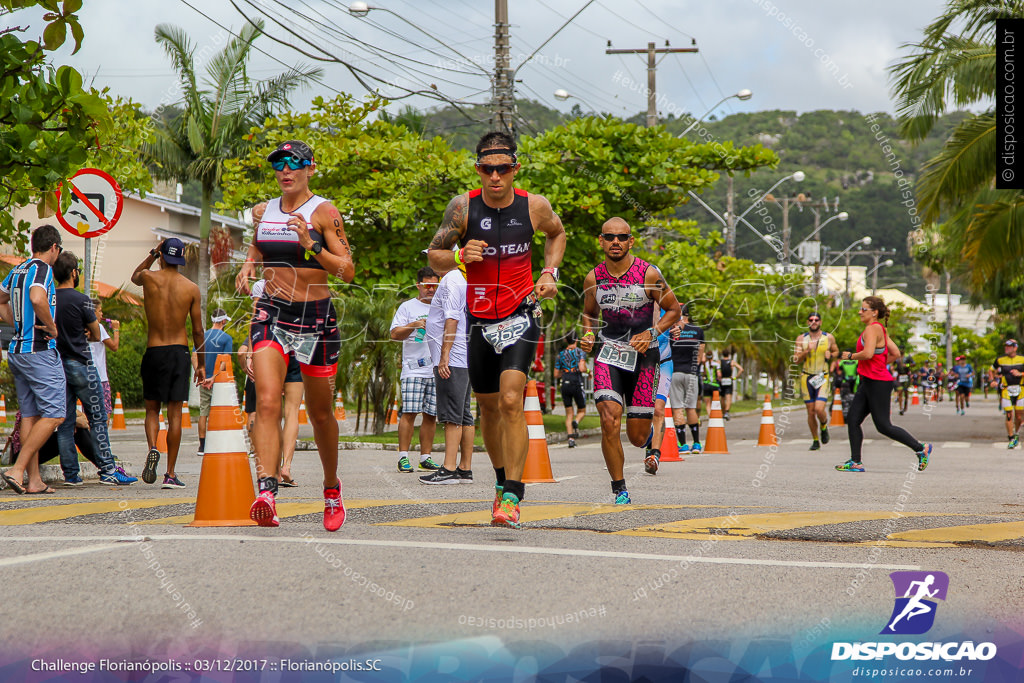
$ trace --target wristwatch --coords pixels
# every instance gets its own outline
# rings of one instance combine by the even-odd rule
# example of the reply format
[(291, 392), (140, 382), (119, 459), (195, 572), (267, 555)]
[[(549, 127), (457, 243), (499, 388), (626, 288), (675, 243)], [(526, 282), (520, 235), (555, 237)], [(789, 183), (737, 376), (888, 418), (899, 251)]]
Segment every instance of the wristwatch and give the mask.
[(320, 254), (323, 248), (322, 244), (318, 242), (314, 242), (313, 245), (306, 251), (310, 251), (312, 254), (316, 255)]
[(555, 267), (546, 267), (542, 269), (542, 275), (547, 274), (551, 275), (553, 279), (557, 282), (559, 279), (559, 269)]
[(149, 251), (151, 256), (155, 258), (159, 258), (160, 254), (160, 253), (158, 248), (154, 248)]

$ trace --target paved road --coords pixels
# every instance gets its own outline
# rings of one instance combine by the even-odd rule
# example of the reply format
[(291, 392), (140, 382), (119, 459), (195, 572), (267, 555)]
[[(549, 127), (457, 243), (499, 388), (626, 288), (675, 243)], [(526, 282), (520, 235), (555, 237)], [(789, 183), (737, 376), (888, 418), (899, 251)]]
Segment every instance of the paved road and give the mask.
[[(8, 652), (165, 658), (293, 651), (309, 657), (370, 649), (397, 651), (411, 644), (456, 642), (474, 652), (458, 662), (489, 657), (499, 643), (527, 642), (562, 653), (605, 639), (664, 648), (680, 643), (786, 638), (807, 652), (841, 639), (875, 639), (893, 607), (892, 570), (942, 570), (950, 576), (950, 592), (929, 638), (987, 639), (1007, 630), (1024, 631), (1024, 451), (1007, 449), (995, 401), (976, 400), (966, 416), (957, 416), (949, 403), (916, 408), (896, 421), (936, 447), (930, 467), (918, 474), (913, 454), (866, 429), (865, 474), (837, 473), (831, 468), (849, 456), (844, 428), (819, 452), (810, 452), (802, 406), (774, 410), (782, 443), (777, 450), (755, 446), (759, 415), (738, 416), (728, 423), (729, 455), (689, 456), (684, 463), (665, 463), (655, 478), (644, 474), (638, 450), (628, 448), (627, 483), (635, 504), (615, 507), (596, 437), (584, 439), (576, 450), (553, 444), (549, 453), (558, 483), (529, 485), (520, 532), (488, 527), (492, 476), (485, 454), (476, 454), (473, 485), (428, 487), (395, 469), (395, 453), (361, 450), (343, 452), (343, 477), (350, 518), (339, 534), (322, 530), (316, 454), (298, 453), (294, 477), (303, 485), (280, 493), (281, 528), (189, 528), (201, 463), (195, 455), (182, 456), (178, 473), (190, 488), (173, 491), (142, 485), (112, 489), (95, 483), (39, 498), (0, 492), (0, 563), (4, 588), (0, 619)], [(137, 430), (115, 434), (115, 449), (140, 472), (144, 454)], [(447, 665), (424, 654), (436, 669)]]

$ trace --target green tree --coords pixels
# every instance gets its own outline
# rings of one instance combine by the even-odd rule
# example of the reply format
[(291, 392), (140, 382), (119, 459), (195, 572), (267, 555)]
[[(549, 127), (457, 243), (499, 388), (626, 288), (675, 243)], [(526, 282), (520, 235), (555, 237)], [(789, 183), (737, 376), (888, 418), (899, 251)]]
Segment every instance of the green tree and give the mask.
[(200, 209), (199, 286), (204, 307), (208, 289), (210, 266), (209, 252), (210, 218), (215, 190), (220, 187), (226, 161), (243, 156), (250, 146), (250, 129), (261, 124), (271, 114), (288, 106), (290, 93), (322, 75), (322, 70), (294, 67), (270, 79), (256, 80), (249, 77), (247, 66), (254, 42), (262, 32), (262, 22), (247, 25), (206, 63), (206, 80), (199, 81), (196, 47), (182, 29), (165, 23), (156, 27), (155, 40), (169, 56), (179, 79), (182, 96), (180, 116), (157, 127), (144, 149), (148, 159), (155, 165), (157, 177), (183, 181), (198, 180), (203, 188)]
[(983, 106), (985, 110), (959, 122), (939, 153), (926, 163), (916, 187), (918, 204), (926, 221), (937, 222), (945, 214), (951, 214), (943, 233), (969, 265), (969, 281), (977, 288), (1012, 264), (1017, 266), (1024, 258), (1024, 193), (1017, 190), (994, 190), (996, 139), (994, 106), (996, 65), (995, 31), (997, 19), (1024, 18), (1024, 4), (1018, 0), (950, 0), (944, 13), (926, 27), (922, 41), (907, 45), (909, 55), (891, 67), (901, 129), (909, 140), (923, 139), (950, 103), (959, 108)]

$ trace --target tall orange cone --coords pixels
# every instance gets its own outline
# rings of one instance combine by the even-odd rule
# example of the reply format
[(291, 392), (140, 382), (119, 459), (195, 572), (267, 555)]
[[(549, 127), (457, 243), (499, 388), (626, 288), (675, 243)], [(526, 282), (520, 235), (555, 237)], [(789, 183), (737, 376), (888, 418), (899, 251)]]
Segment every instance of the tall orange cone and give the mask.
[(388, 412), (386, 422), (387, 425), (398, 425), (398, 415), (399, 409), (397, 396), (392, 407)]
[(0, 423), (5, 424), (7, 423), (5, 396), (2, 394), (0, 394)]
[(119, 392), (117, 392), (114, 404), (111, 430), (126, 430), (126, 425), (123, 408), (121, 397)]
[(346, 414), (340, 391), (337, 392), (335, 409), (334, 415), (336, 420), (340, 420), (342, 421), (346, 419)]
[(298, 424), (309, 424), (304, 399), (300, 402), (300, 406), (298, 414)]
[(192, 426), (190, 413), (188, 403), (183, 401), (182, 406), (181, 429), (190, 429)]
[(832, 406), (831, 417), (829, 424), (829, 426), (845, 426), (845, 421), (843, 415), (841, 394), (839, 388), (836, 389)]
[(544, 428), (536, 381), (530, 380), (528, 384), (524, 404), (524, 411), (529, 434), (529, 449), (522, 476), (522, 482), (527, 483), (557, 483), (553, 477)]
[(763, 409), (757, 446), (767, 446), (778, 445), (771, 401), (771, 394), (765, 396), (765, 401), (763, 405)]
[(219, 354), (216, 360), (210, 410), (207, 425), (207, 433), (194, 518), (188, 526), (197, 527), (232, 526), (253, 526), (257, 524), (249, 518), (249, 510), (255, 499), (255, 489), (244, 436), (245, 416), (238, 406), (230, 354)]
[(684, 462), (683, 458), (679, 456), (677, 439), (675, 431), (675, 426), (670, 401), (666, 398), (665, 413), (665, 432), (662, 441), (660, 462)]
[(705, 444), (702, 452), (705, 454), (728, 454), (728, 450), (726, 437), (720, 402), (719, 391), (714, 391), (713, 395), (710, 412)]
[(164, 418), (164, 413), (162, 409), (159, 414), (159, 430), (157, 440), (155, 447), (160, 453), (166, 454), (168, 450), (167, 441), (167, 430)]
[(912, 385), (910, 389), (911, 395), (911, 405), (920, 405), (920, 399), (917, 390), (916, 386)]

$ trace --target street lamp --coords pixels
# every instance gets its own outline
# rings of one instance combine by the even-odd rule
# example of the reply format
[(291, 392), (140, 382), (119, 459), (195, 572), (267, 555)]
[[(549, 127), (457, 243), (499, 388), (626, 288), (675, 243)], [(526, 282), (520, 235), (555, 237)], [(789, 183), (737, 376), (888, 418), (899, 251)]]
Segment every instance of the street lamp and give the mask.
[[(571, 98), (579, 100), (581, 102), (591, 109), (595, 113), (600, 113), (591, 104), (582, 98), (574, 94), (570, 93), (564, 89), (560, 88), (553, 91), (553, 96), (558, 100), (564, 102)], [(606, 118), (611, 115), (599, 114)]]
[(699, 118), (694, 120), (682, 133), (677, 136), (681, 138), (686, 136), (686, 134), (700, 123), (704, 118), (710, 114), (720, 105), (730, 99), (736, 98), (743, 101), (749, 100), (752, 96), (752, 91), (748, 89), (741, 89), (741, 90), (722, 99), (706, 112)]
[(845, 256), (846, 262), (845, 292), (844, 296), (847, 301), (849, 300), (850, 282), (850, 270), (851, 250), (858, 246), (862, 245), (867, 246), (871, 244), (872, 240), (871, 236), (865, 236), (849, 245), (846, 249), (842, 250), (836, 257), (829, 262), (830, 266)]
[[(894, 265), (894, 261), (891, 259), (887, 259), (886, 261), (879, 263), (865, 274), (865, 282), (869, 276), (877, 273), (880, 268)], [(877, 275), (875, 275), (872, 286), (872, 295), (875, 295), (877, 288)]]
[(829, 218), (819, 226), (809, 235), (796, 246), (796, 250), (799, 250), (800, 246), (809, 241), (830, 222), (837, 219), (841, 221), (847, 221), (849, 217), (848, 213), (844, 211), (836, 215)]

